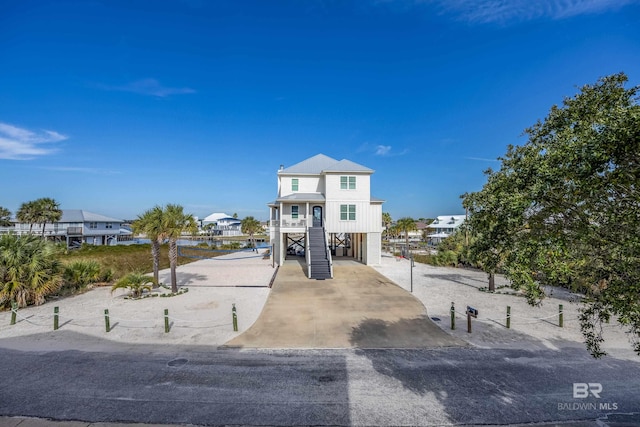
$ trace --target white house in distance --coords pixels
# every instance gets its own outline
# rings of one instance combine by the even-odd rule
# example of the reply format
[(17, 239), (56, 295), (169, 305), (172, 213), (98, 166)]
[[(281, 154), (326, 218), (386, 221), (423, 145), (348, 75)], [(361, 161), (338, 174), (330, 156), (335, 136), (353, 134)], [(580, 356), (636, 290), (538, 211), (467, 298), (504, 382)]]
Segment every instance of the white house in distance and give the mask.
[(289, 167), (281, 166), (278, 172), (278, 191), (276, 200), (268, 204), (270, 211), (270, 235), (275, 263), (282, 264), (287, 255), (304, 255), (307, 262), (309, 278), (321, 279), (333, 277), (332, 262), (333, 257), (349, 257), (369, 265), (379, 265), (381, 261), (382, 209), (383, 200), (370, 197), (370, 178), (374, 171), (348, 160), (335, 160), (322, 153)]
[(466, 218), (466, 215), (440, 215), (432, 223), (428, 225), (429, 232), (427, 238), (429, 244), (437, 244), (450, 235), (458, 228), (462, 225)]
[(237, 236), (241, 235), (241, 225), (242, 221), (225, 213), (213, 213), (202, 220), (202, 225), (203, 227), (210, 224), (214, 224), (211, 231), (213, 235), (228, 236)]

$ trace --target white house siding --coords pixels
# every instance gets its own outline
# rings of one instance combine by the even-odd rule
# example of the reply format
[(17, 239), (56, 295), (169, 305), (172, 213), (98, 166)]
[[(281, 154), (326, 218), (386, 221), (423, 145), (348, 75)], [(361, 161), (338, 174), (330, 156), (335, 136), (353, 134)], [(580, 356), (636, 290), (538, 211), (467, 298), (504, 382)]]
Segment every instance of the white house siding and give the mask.
[[(324, 188), (323, 183), (320, 177), (312, 176), (297, 175), (287, 176), (286, 175), (281, 177), (281, 190), (280, 196), (283, 197), (296, 193), (324, 193)], [(298, 191), (292, 191), (292, 183), (293, 179), (298, 179)]]
[[(301, 202), (299, 203), (283, 204), (282, 209), (282, 217), (288, 219), (294, 219), (291, 217), (293, 209), (292, 206), (298, 206), (298, 220), (305, 219), (307, 215), (307, 202)], [(312, 210), (311, 206), (309, 209)]]
[[(368, 201), (358, 201), (346, 200), (344, 201), (334, 201), (326, 203), (326, 223), (325, 227), (328, 232), (335, 233), (357, 233), (380, 232), (382, 220), (382, 209), (381, 205), (373, 205)], [(353, 204), (356, 208), (356, 221), (345, 221), (340, 219), (340, 205)]]
[[(369, 202), (370, 198), (370, 177), (369, 175), (346, 172), (342, 173), (330, 174), (325, 174), (326, 188), (325, 196), (327, 201), (335, 201), (333, 200), (347, 201), (351, 200), (356, 201), (360, 200)], [(340, 176), (356, 176), (356, 190), (342, 189), (340, 187)]]

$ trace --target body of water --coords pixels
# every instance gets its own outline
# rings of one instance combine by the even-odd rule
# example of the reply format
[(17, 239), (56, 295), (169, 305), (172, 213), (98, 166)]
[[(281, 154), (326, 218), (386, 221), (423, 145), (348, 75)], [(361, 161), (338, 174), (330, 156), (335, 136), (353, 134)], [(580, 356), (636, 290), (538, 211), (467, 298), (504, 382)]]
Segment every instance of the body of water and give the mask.
[[(243, 249), (248, 246), (248, 242), (246, 242), (235, 240), (203, 240), (181, 239), (177, 239), (177, 246), (196, 246), (202, 243), (207, 243), (211, 247), (219, 247), (223, 245), (229, 245), (233, 243), (239, 243)], [(132, 240), (126, 241), (122, 241), (118, 242), (118, 245), (147, 244), (150, 244), (152, 240), (144, 238), (135, 238)], [(258, 248), (266, 248), (271, 246), (264, 242), (257, 242)]]

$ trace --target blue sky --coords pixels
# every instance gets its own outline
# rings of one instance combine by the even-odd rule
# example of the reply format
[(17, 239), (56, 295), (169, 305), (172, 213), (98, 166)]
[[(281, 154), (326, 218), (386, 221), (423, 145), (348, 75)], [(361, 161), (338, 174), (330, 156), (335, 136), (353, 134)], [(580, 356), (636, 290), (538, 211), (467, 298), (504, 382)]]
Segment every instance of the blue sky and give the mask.
[(216, 211), (268, 219), (267, 203), (276, 198), (278, 166), (289, 166), (319, 153), (341, 160), (345, 158), (374, 169), (371, 195), (387, 200), (382, 209), (395, 219), (463, 213), (459, 195), (482, 188), (485, 168), (499, 166), (496, 158), (504, 154), (508, 144), (524, 144), (523, 130), (544, 118), (552, 105), (603, 76), (623, 71), (630, 77), (629, 85), (640, 84), (640, 2), (620, 0), (280, 0), (272, 1), (0, 0), (0, 205), (15, 212), (22, 202), (51, 196), (65, 209), (83, 209), (118, 218), (133, 218), (156, 204), (176, 203), (200, 218)]

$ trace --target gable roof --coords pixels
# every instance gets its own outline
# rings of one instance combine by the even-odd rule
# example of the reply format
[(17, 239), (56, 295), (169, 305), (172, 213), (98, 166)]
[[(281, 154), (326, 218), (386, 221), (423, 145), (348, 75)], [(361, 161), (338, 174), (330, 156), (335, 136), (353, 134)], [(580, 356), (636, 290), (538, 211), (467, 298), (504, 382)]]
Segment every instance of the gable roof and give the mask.
[(319, 175), (328, 172), (349, 172), (372, 173), (374, 171), (366, 167), (345, 159), (339, 161), (337, 160), (322, 154), (318, 154), (303, 161), (281, 170), (277, 173), (282, 174), (300, 174)]
[(361, 165), (346, 159), (344, 159), (329, 167), (325, 168), (323, 172), (358, 172), (373, 173), (373, 170)]
[(287, 168), (280, 170), (279, 173), (311, 174), (321, 174), (324, 169), (336, 163), (338, 161), (327, 156), (322, 154), (317, 155), (302, 161)]
[(216, 222), (223, 219), (234, 219), (232, 216), (225, 213), (213, 213), (203, 219), (203, 222)]
[(436, 217), (436, 218), (432, 223), (428, 225), (428, 228), (456, 228), (460, 226), (466, 219), (466, 215), (441, 215)]
[(126, 222), (123, 220), (117, 219), (98, 214), (91, 212), (83, 210), (75, 209), (63, 209), (61, 219), (57, 222), (64, 223), (71, 223), (78, 222), (76, 223), (91, 222), (103, 222), (122, 223)]

